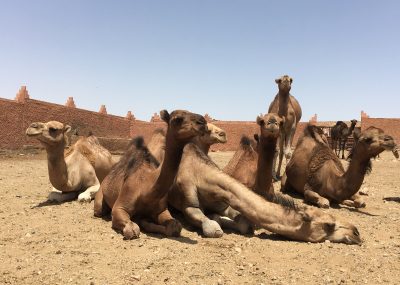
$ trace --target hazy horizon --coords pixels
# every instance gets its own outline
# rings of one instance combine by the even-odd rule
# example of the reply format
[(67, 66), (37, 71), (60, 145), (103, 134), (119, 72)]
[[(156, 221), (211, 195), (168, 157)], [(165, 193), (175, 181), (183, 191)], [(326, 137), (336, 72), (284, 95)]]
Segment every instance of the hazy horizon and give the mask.
[(0, 13), (1, 48), (0, 57), (0, 97), (13, 99), (21, 85), (26, 85), (32, 99), (64, 104), (71, 95), (79, 108), (97, 112), (104, 103), (109, 114), (125, 116), (129, 109), (137, 119), (149, 121), (152, 114), (162, 109), (185, 109), (202, 114), (208, 113), (211, 117), (220, 120), (253, 121), (259, 113), (264, 113), (278, 91), (274, 79), (286, 74), (294, 78), (291, 93), (300, 102), (303, 112), (302, 121), (308, 121), (316, 112), (319, 121), (329, 121), (359, 119), (361, 109), (373, 117), (400, 117), (397, 77), (400, 73), (400, 57), (398, 51), (400, 43), (400, 1), (331, 1), (317, 0), (277, 2), (273, 1), (190, 1), (93, 1), (52, 1), (48, 0), (22, 1), (3, 1)]

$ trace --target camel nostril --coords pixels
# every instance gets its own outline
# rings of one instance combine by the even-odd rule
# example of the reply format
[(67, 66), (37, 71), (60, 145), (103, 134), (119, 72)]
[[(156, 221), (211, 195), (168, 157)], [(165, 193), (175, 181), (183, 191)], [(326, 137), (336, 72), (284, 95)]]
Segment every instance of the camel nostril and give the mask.
[(220, 134), (219, 132), (219, 136), (226, 136), (225, 132), (221, 132)]

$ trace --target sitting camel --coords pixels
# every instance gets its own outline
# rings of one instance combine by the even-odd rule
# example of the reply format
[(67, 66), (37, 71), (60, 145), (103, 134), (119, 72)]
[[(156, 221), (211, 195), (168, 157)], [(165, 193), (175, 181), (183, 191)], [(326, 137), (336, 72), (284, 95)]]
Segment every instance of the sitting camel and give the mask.
[[(219, 215), (227, 217), (232, 220), (225, 220), (224, 226), (238, 231), (244, 234), (250, 230), (248, 222), (241, 218), (240, 213), (233, 209), (222, 200), (216, 200), (214, 195), (208, 188), (204, 188), (198, 182), (198, 176), (202, 176), (203, 166), (197, 162), (197, 156), (193, 157), (192, 153), (184, 151), (181, 162), (175, 182), (170, 191), (168, 197), (168, 201), (171, 206), (183, 213), (187, 221), (193, 225), (202, 229), (203, 233), (206, 237), (222, 237), (223, 231), (217, 222), (207, 217), (205, 213), (213, 215), (214, 219), (220, 219)], [(210, 123), (207, 124), (208, 131), (205, 135), (195, 137), (192, 142), (197, 146), (204, 156), (207, 156), (211, 145), (218, 143), (227, 143), (226, 135), (223, 130)]]
[(275, 197), (272, 181), (273, 162), (277, 141), (280, 134), (280, 129), (284, 123), (284, 119), (277, 114), (273, 113), (269, 113), (261, 117), (257, 117), (257, 123), (260, 127), (260, 133), (253, 136), (257, 142), (257, 149), (256, 151), (248, 138), (244, 137), (242, 138), (240, 147), (238, 150), (224, 169), (224, 172), (242, 183), (247, 187), (251, 189), (256, 193), (264, 197), (269, 201), (273, 201)]
[[(348, 138), (353, 132), (354, 129), (357, 122), (357, 120), (353, 119), (352, 121), (351, 119), (351, 124), (350, 128), (342, 121), (337, 121), (336, 125), (332, 128), (331, 132), (332, 148), (335, 152), (338, 157), (340, 157), (340, 153), (342, 150), (342, 159), (344, 159), (344, 152), (346, 147), (346, 143)], [(356, 136), (360, 134), (356, 131), (357, 132)]]
[(297, 125), (301, 118), (302, 114), (302, 110), (298, 101), (290, 94), (291, 86), (293, 79), (287, 75), (285, 75), (275, 80), (278, 85), (279, 90), (273, 101), (269, 106), (268, 113), (276, 113), (280, 116), (284, 118), (284, 122), (282, 127), (280, 131), (279, 146), (279, 162), (277, 170), (276, 165), (277, 152), (275, 155), (273, 166), (273, 176), (276, 181), (280, 178), (280, 170), (282, 165), (283, 155), (285, 153), (286, 162), (288, 162), (292, 155), (291, 145), (296, 129)]
[(92, 136), (81, 138), (71, 147), (64, 152), (64, 149), (67, 144), (67, 134), (71, 129), (70, 125), (65, 125), (56, 121), (51, 121), (46, 123), (36, 122), (31, 124), (26, 131), (27, 135), (40, 141), (45, 148), (47, 153), (49, 178), (53, 188), (47, 200), (61, 202), (74, 199), (78, 196), (78, 201), (83, 201), (90, 202), (99, 188), (101, 182), (111, 169), (114, 164), (111, 153), (100, 145), (96, 137)]
[(165, 155), (161, 166), (157, 168), (156, 160), (143, 144), (143, 140), (137, 140), (133, 144), (133, 151), (125, 155), (102, 184), (95, 198), (94, 212), (95, 216), (102, 216), (111, 210), (112, 218), (112, 227), (117, 231), (122, 233), (125, 239), (139, 238), (140, 230), (137, 221), (146, 232), (160, 233), (170, 236), (180, 236), (181, 224), (173, 218), (167, 208), (167, 194), (175, 179), (181, 159), (184, 146), (196, 136), (204, 134), (207, 130), (206, 121), (203, 116), (178, 109), (170, 114), (166, 110), (160, 111), (160, 116), (168, 125), (166, 133)]
[(395, 145), (392, 137), (387, 135), (380, 129), (374, 127), (370, 127), (362, 132), (358, 142), (352, 152), (351, 161), (346, 172), (340, 161), (329, 146), (325, 137), (321, 129), (310, 125), (305, 129), (303, 137), (299, 141), (297, 145), (292, 158), (286, 168), (286, 173), (282, 180), (282, 191), (293, 189), (298, 192), (304, 194), (305, 200), (320, 207), (328, 208), (331, 201), (355, 207), (364, 207), (365, 203), (357, 193), (363, 181), (365, 175), (371, 166), (370, 159), (385, 150), (390, 150), (394, 149)]
[[(201, 200), (206, 198), (209, 208), (214, 202), (213, 211), (226, 214), (225, 210), (228, 204), (232, 210), (241, 214), (239, 217), (245, 218), (252, 223), (270, 231), (281, 235), (293, 240), (313, 242), (322, 242), (326, 240), (350, 244), (357, 244), (361, 243), (359, 233), (355, 226), (347, 222), (343, 222), (317, 208), (306, 206), (301, 207), (296, 205), (292, 201), (284, 206), (276, 203), (269, 202), (252, 191), (239, 182), (222, 171), (218, 167), (195, 143), (188, 143), (183, 150), (183, 155), (180, 167), (184, 172), (187, 171), (192, 176), (187, 180), (176, 181), (179, 187), (195, 193), (208, 193), (205, 197), (199, 195), (200, 201), (196, 204), (188, 205), (183, 201), (177, 203), (192, 209), (188, 211), (197, 222), (193, 222), (199, 226), (203, 226), (204, 217), (202, 211), (195, 211), (201, 207)], [(222, 226), (226, 226), (224, 219), (218, 219)], [(214, 232), (218, 231), (222, 232), (219, 227), (215, 227)], [(191, 201), (196, 202), (196, 198)]]

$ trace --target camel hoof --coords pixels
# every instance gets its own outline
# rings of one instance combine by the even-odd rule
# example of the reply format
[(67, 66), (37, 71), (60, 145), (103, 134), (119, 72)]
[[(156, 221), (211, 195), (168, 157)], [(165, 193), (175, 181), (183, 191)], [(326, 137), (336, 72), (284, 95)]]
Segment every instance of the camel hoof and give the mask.
[(366, 207), (366, 203), (363, 201), (354, 201), (354, 207), (357, 208), (364, 208)]
[(207, 220), (202, 223), (202, 230), (205, 237), (214, 238), (218, 238), (222, 236), (223, 235), (223, 231), (218, 223), (219, 222), (217, 222), (213, 220)]
[(244, 235), (245, 234), (253, 233), (254, 231), (251, 225), (247, 219), (241, 215), (240, 215), (235, 218), (235, 222), (237, 223), (237, 228), (240, 233)]
[(325, 203), (320, 203), (318, 206), (321, 208), (327, 209), (331, 206), (329, 204)]
[(166, 227), (166, 235), (169, 236), (179, 237), (182, 229), (181, 223), (176, 220), (171, 220), (169, 221), (168, 221), (165, 227)]
[(87, 195), (86, 193), (83, 193), (79, 194), (78, 198), (78, 202), (85, 203), (90, 203), (92, 199), (90, 195)]
[(139, 238), (140, 234), (140, 229), (138, 225), (132, 222), (128, 222), (130, 223), (126, 224), (123, 230), (123, 233), (124, 239), (128, 240), (135, 239)]

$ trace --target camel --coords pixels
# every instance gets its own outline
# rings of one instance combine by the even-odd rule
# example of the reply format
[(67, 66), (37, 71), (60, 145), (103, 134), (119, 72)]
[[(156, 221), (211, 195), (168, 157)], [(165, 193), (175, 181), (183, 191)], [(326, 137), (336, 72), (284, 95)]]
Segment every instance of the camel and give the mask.
[(272, 178), (273, 162), (276, 146), (280, 133), (280, 129), (284, 124), (284, 119), (277, 114), (273, 113), (269, 113), (263, 116), (258, 116), (256, 121), (260, 128), (260, 133), (253, 136), (257, 143), (252, 145), (250, 139), (243, 137), (239, 148), (227, 165), (224, 169), (224, 172), (237, 180), (258, 194), (270, 201), (274, 201), (275, 195), (272, 183)]
[[(354, 129), (357, 122), (357, 120), (353, 119), (352, 121), (351, 119), (351, 124), (350, 128), (342, 121), (337, 121), (336, 125), (332, 128), (331, 132), (332, 144), (332, 148), (335, 152), (338, 157), (340, 157), (340, 151), (342, 151), (342, 159), (344, 159), (344, 152), (346, 147), (346, 143), (348, 138), (353, 132)], [(338, 147), (338, 151), (337, 153), (337, 149)]]
[(276, 181), (280, 178), (280, 170), (282, 165), (283, 155), (285, 153), (286, 163), (290, 160), (292, 153), (291, 146), (293, 137), (295, 133), (297, 125), (301, 118), (302, 114), (302, 110), (297, 100), (290, 94), (291, 86), (293, 79), (287, 75), (285, 75), (275, 80), (278, 85), (279, 91), (270, 105), (267, 113), (276, 113), (280, 116), (284, 118), (284, 122), (283, 126), (281, 130), (279, 141), (279, 161), (277, 170), (276, 165), (277, 152), (275, 155), (273, 166), (273, 176)]
[[(348, 222), (341, 221), (317, 208), (306, 206), (296, 206), (293, 201), (284, 205), (269, 202), (227, 174), (220, 170), (216, 164), (194, 143), (189, 143), (184, 148), (180, 167), (183, 171), (182, 176), (186, 171), (190, 173), (187, 181), (182, 179), (176, 182), (180, 188), (189, 189), (194, 194), (197, 188), (198, 193), (207, 193), (206, 197), (199, 195), (200, 199), (207, 199), (206, 203), (210, 206), (214, 203), (212, 210), (220, 213), (227, 214), (219, 205), (225, 206), (230, 205), (231, 210), (241, 214), (235, 217), (235, 221), (239, 222), (237, 218), (245, 219), (258, 226), (293, 240), (312, 242), (322, 242), (326, 240), (350, 244), (360, 244), (361, 240), (357, 228)], [(204, 217), (202, 211), (195, 211), (200, 207), (199, 203), (192, 205), (191, 214), (196, 221), (192, 221), (199, 226), (203, 226)], [(177, 200), (178, 205), (188, 206), (185, 202)], [(225, 227), (225, 219), (217, 219)], [(221, 227), (215, 227), (214, 230), (222, 232)], [(215, 232), (216, 237), (221, 233)], [(192, 185), (195, 180), (197, 185)]]
[[(193, 157), (191, 152), (184, 151), (176, 179), (168, 195), (168, 201), (170, 205), (184, 214), (186, 220), (193, 225), (202, 229), (204, 236), (216, 238), (223, 236), (223, 231), (219, 223), (213, 220), (216, 219), (226, 227), (240, 232), (244, 234), (250, 231), (249, 223), (241, 217), (240, 213), (233, 209), (222, 200), (216, 200), (212, 192), (207, 188), (202, 188), (198, 182), (204, 168), (197, 161), (197, 157)], [(202, 153), (202, 155), (207, 156), (211, 145), (218, 143), (226, 143), (227, 139), (226, 134), (223, 130), (208, 122), (207, 126), (208, 132), (202, 136), (198, 136), (193, 139), (192, 143), (196, 145)], [(212, 215), (212, 219), (207, 218), (206, 213)], [(220, 216), (228, 217), (228, 219), (221, 218)]]
[(161, 233), (167, 236), (179, 236), (182, 228), (179, 222), (173, 218), (167, 208), (167, 194), (173, 183), (181, 160), (184, 146), (196, 136), (204, 134), (207, 130), (206, 121), (203, 116), (182, 110), (176, 110), (170, 114), (165, 110), (161, 110), (160, 115), (161, 119), (167, 123), (165, 150), (164, 159), (161, 166), (157, 167), (156, 159), (152, 156), (147, 147), (144, 146), (143, 139), (137, 139), (132, 143), (133, 151), (124, 155), (120, 162), (103, 182), (95, 198), (94, 215), (98, 217), (105, 216), (111, 209), (112, 221), (112, 227), (117, 231), (122, 233), (125, 239), (139, 238), (141, 226), (147, 232)]
[(365, 203), (357, 193), (363, 181), (365, 175), (371, 168), (370, 159), (385, 150), (393, 150), (395, 145), (392, 137), (385, 134), (383, 130), (374, 127), (370, 127), (362, 132), (358, 142), (352, 152), (351, 156), (351, 160), (346, 172), (340, 161), (328, 144), (320, 128), (313, 126), (309, 126), (305, 129), (303, 137), (299, 140), (292, 158), (286, 168), (286, 173), (282, 180), (282, 190), (285, 191), (291, 189), (303, 194), (306, 201), (319, 207), (329, 208), (331, 201), (353, 207), (365, 207)]
[(65, 147), (68, 143), (67, 133), (71, 131), (71, 127), (56, 121), (50, 121), (46, 123), (36, 122), (31, 124), (26, 131), (26, 135), (30, 137), (35, 138), (45, 147), (47, 154), (49, 178), (53, 188), (48, 197), (48, 201), (53, 201), (62, 202), (74, 199), (78, 196), (78, 201), (85, 202), (90, 202), (99, 188), (101, 182), (111, 169), (115, 163), (110, 152), (100, 145), (96, 137), (92, 135), (88, 137), (81, 138), (71, 147), (64, 152)]

